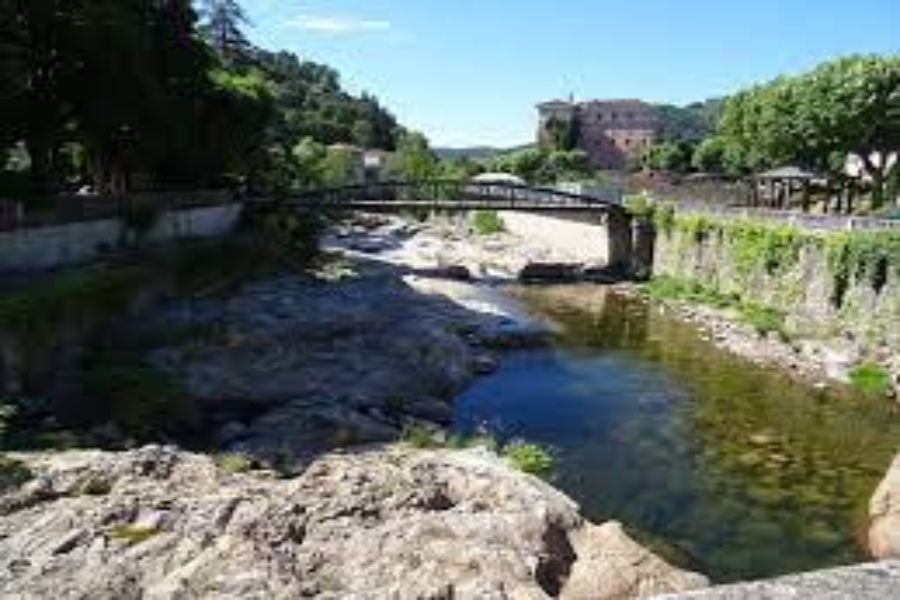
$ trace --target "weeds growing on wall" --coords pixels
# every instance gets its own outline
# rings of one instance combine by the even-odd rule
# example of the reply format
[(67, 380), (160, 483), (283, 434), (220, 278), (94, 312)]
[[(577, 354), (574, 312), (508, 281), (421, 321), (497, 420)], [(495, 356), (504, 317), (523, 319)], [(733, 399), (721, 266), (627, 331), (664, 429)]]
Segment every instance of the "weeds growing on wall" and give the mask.
[(852, 282), (867, 282), (876, 293), (880, 293), (887, 284), (892, 272), (896, 274), (900, 273), (900, 233), (888, 232), (857, 232), (836, 234), (829, 237), (826, 242), (828, 267), (833, 283), (832, 304), (838, 308), (842, 307), (845, 295)]
[(655, 219), (659, 231), (668, 234), (678, 232), (686, 239), (698, 244), (717, 236), (731, 251), (738, 273), (747, 281), (755, 272), (776, 275), (786, 272), (797, 265), (806, 249), (820, 251), (825, 248), (832, 291), (832, 304), (838, 309), (842, 307), (846, 293), (854, 283), (866, 283), (877, 293), (881, 292), (894, 274), (900, 274), (900, 234), (892, 231), (823, 233), (812, 232), (781, 224), (763, 221), (718, 219), (705, 215), (667, 215)]
[(48, 282), (38, 284), (0, 298), (0, 332), (19, 350), (24, 381), (37, 375), (43, 357), (54, 351), (58, 339), (67, 331), (86, 331), (126, 312), (136, 293), (141, 289), (142, 283), (152, 276), (150, 269), (128, 266), (112, 268), (90, 268), (63, 274)]

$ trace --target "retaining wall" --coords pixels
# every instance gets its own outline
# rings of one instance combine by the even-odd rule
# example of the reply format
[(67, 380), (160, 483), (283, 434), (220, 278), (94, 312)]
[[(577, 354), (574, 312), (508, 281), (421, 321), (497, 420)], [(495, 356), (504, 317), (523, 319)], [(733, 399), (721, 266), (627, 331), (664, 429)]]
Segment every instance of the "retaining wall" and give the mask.
[[(92, 221), (0, 232), (0, 272), (14, 272), (47, 269), (86, 262), (119, 246), (125, 235), (125, 227), (121, 219), (103, 219)], [(242, 207), (238, 202), (223, 205), (167, 211), (161, 214), (156, 224), (148, 235), (148, 241), (157, 242), (194, 237), (211, 237), (227, 233), (236, 225)]]
[(725, 293), (737, 294), (744, 300), (767, 306), (785, 312), (788, 329), (798, 334), (825, 338), (841, 336), (879, 346), (900, 347), (900, 257), (886, 257), (873, 268), (849, 270), (846, 279), (836, 278), (834, 265), (829, 263), (828, 237), (840, 233), (800, 232), (804, 240), (795, 259), (781, 265), (756, 264), (749, 268), (738, 242), (714, 230), (703, 235), (675, 228), (668, 232), (660, 232), (657, 237), (653, 263), (655, 275), (697, 282)]

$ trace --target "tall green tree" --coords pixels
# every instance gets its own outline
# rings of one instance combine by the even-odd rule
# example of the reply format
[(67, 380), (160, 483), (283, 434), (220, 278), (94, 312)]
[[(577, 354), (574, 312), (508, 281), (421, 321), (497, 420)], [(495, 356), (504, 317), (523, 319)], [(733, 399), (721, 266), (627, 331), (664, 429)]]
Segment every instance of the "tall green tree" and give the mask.
[(242, 29), (249, 22), (245, 12), (237, 0), (201, 0), (203, 20), (200, 29), (205, 38), (224, 61), (229, 64), (246, 57), (251, 46)]
[(440, 173), (439, 160), (429, 146), (427, 139), (423, 135), (416, 133), (410, 133), (401, 137), (397, 150), (392, 159), (390, 167), (393, 174), (400, 179), (410, 181), (421, 181), (436, 177)]
[(890, 163), (883, 158), (900, 148), (900, 56), (851, 56), (824, 64), (810, 72), (796, 77), (784, 77), (738, 94), (727, 102), (718, 134), (726, 148), (725, 155), (745, 173), (789, 163), (837, 175), (842, 172), (847, 158), (851, 154), (859, 157), (871, 182), (873, 202), (878, 207), (883, 201), (886, 181), (890, 173)]

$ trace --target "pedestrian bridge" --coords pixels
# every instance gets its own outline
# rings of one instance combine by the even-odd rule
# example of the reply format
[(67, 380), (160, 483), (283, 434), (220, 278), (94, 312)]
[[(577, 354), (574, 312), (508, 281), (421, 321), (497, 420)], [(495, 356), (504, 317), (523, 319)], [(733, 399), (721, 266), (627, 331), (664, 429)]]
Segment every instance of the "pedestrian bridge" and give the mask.
[(436, 179), (419, 181), (388, 181), (310, 190), (287, 198), (286, 202), (299, 208), (361, 210), (379, 212), (398, 210), (472, 211), (479, 210), (539, 212), (623, 213), (620, 191), (612, 189), (589, 195), (569, 192), (547, 187), (540, 187), (507, 182), (482, 182)]

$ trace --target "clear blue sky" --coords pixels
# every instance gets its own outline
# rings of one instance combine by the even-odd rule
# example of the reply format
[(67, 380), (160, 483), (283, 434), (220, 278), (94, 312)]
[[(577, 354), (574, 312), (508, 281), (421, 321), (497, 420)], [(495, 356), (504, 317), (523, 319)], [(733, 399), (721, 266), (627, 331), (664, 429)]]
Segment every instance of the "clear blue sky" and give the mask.
[(535, 124), (535, 103), (573, 93), (577, 98), (630, 97), (680, 104), (729, 93), (751, 83), (802, 70), (838, 55), (862, 52), (900, 53), (900, 0), (637, 0), (242, 0), (253, 23), (251, 39), (265, 47), (288, 50), (339, 69), (349, 90), (373, 92), (408, 126), (426, 133), (435, 145), (512, 145), (532, 141)]

